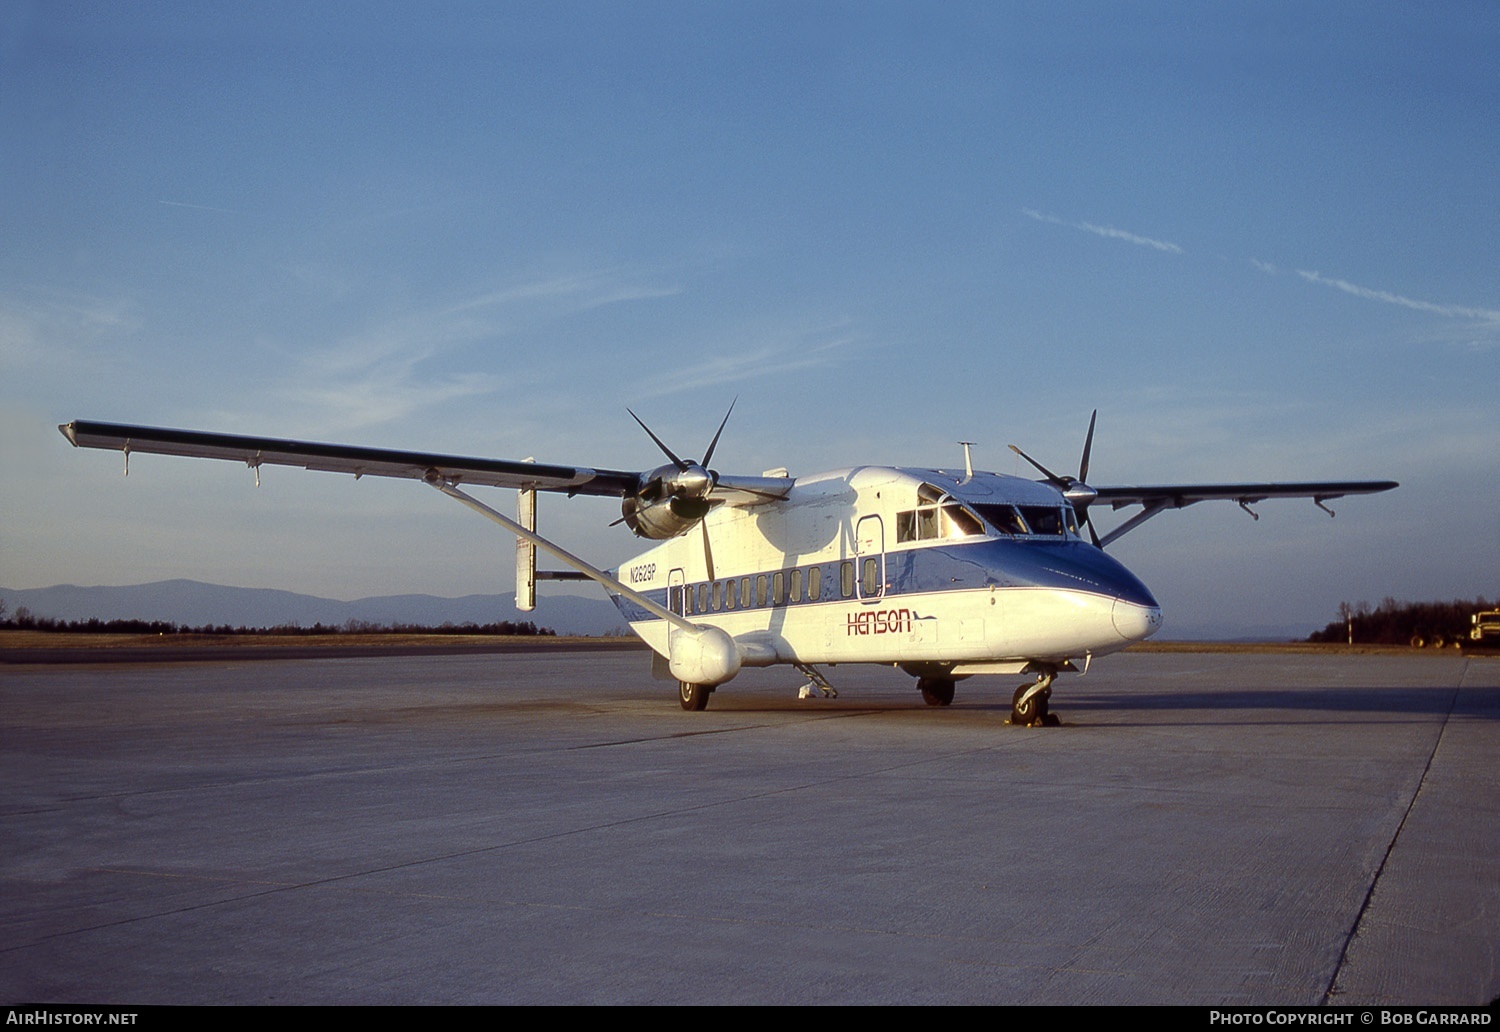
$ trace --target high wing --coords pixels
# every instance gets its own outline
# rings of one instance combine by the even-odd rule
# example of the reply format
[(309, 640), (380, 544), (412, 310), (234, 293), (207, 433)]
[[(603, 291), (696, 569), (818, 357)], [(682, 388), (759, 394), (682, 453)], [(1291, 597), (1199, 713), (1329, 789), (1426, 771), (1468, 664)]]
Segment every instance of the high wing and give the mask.
[(790, 477), (722, 476), (697, 464), (674, 459), (674, 466), (639, 472), (413, 452), (78, 420), (58, 427), (73, 446), (123, 451), (128, 468), (129, 454), (135, 452), (236, 461), (256, 470), (267, 464), (368, 476), (420, 480), (512, 531), (530, 551), (524, 559), (518, 549), (518, 600), (535, 580), (535, 548), (541, 548), (577, 569), (581, 574), (630, 599), (691, 637), (724, 633), (700, 628), (609, 574), (535, 533), (535, 508), (513, 520), (465, 493), (459, 486), (477, 485), (515, 488), (524, 493), (539, 490), (622, 498), (627, 521), (639, 536), (663, 538), (687, 532), (716, 504), (755, 506), (786, 496), (794, 484)]
[(447, 482), (619, 497), (635, 492), (641, 475), (635, 472), (369, 448), (300, 441), (85, 421), (79, 420), (58, 427), (74, 446), (123, 451), (127, 455), (137, 452), (238, 461), (253, 469), (265, 464), (301, 467), (310, 470), (422, 480), (440, 479)]
[[(123, 451), (126, 455), (137, 452), (238, 461), (253, 469), (269, 464), (366, 476), (405, 478), (429, 482), (504, 487), (599, 496), (628, 497), (648, 489), (658, 471), (640, 472), (458, 456), (77, 420), (58, 427), (73, 446)], [(729, 475), (703, 470), (709, 479), (703, 484), (708, 502), (752, 506), (785, 496), (794, 482), (789, 478)]]
[(1232, 500), (1258, 518), (1248, 505), (1271, 498), (1311, 498), (1317, 506), (1332, 514), (1323, 502), (1348, 495), (1377, 493), (1397, 488), (1396, 481), (1332, 481), (1324, 482), (1193, 485), (1109, 486), (1085, 488), (1092, 494), (1087, 505), (1108, 504), (1114, 511), (1130, 505), (1142, 505), (1142, 510), (1099, 540), (1101, 547), (1110, 543), (1156, 514), (1170, 508), (1181, 508), (1206, 500)]

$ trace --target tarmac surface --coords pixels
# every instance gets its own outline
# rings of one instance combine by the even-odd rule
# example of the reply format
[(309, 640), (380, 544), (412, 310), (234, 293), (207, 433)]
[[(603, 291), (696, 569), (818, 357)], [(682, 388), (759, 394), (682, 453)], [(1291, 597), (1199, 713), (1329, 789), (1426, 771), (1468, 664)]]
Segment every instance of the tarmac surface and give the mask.
[(798, 701), (793, 671), (749, 671), (715, 694), (706, 713), (680, 711), (673, 685), (652, 681), (642, 652), (546, 653), (0, 667), (0, 1002), (157, 1004), (564, 1003), (1486, 1004), (1500, 993), (1500, 658), (1450, 655), (1121, 654), (1059, 681), (1052, 701), (1060, 729), (1005, 725), (1014, 678), (965, 680), (952, 708), (924, 708), (909, 677), (886, 668), (828, 668), (839, 699)]

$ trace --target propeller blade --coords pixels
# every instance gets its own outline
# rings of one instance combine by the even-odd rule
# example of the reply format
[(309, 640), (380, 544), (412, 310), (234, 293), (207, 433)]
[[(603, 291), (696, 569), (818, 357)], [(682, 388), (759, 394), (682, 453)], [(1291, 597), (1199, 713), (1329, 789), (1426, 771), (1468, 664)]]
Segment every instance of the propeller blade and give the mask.
[(1078, 480), (1085, 483), (1087, 482), (1092, 443), (1097, 415), (1097, 409), (1095, 409), (1091, 418), (1082, 455)]
[(704, 551), (707, 570), (707, 580), (712, 581), (716, 580), (715, 569), (712, 554), (709, 534), (706, 520), (701, 522)]
[(1054, 484), (1066, 486), (1068, 482), (1065, 478), (1060, 477), (1032, 458), (1014, 444), (1008, 446), (1011, 450), (1031, 464)]
[(716, 432), (702, 460), (702, 465), (707, 467), (711, 460), (723, 430), (738, 400), (736, 396), (732, 401), (720, 426)]
[(1044, 475), (1049, 483), (1061, 489), (1078, 517), (1080, 529), (1087, 527), (1090, 536), (1096, 546), (1102, 548), (1098, 534), (1090, 519), (1088, 510), (1098, 493), (1086, 483), (1090, 465), (1093, 439), (1097, 420), (1097, 408), (1091, 416), (1079, 467), (1079, 474), (1077, 478), (1060, 476), (1047, 468), (1016, 446), (1009, 445), (1010, 449)]
[(673, 453), (633, 411), (627, 408), (628, 412), (657, 445), (660, 449), (681, 472), (688, 469), (689, 464)]

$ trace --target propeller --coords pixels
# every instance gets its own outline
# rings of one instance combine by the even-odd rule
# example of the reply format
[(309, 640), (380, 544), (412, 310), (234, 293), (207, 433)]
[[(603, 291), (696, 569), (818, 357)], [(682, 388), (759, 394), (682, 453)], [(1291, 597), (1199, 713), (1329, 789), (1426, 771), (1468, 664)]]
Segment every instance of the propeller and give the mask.
[(1063, 476), (1054, 473), (1013, 444), (1009, 446), (1011, 450), (1024, 459), (1044, 475), (1049, 483), (1057, 487), (1072, 505), (1082, 525), (1087, 527), (1092, 541), (1096, 547), (1100, 547), (1100, 540), (1088, 514), (1088, 508), (1097, 497), (1097, 492), (1086, 483), (1090, 462), (1092, 443), (1097, 415), (1097, 408), (1091, 416), (1080, 463), (1080, 470), (1077, 477)]
[[(641, 496), (649, 499), (663, 495), (686, 502), (701, 502), (706, 500), (718, 478), (707, 468), (738, 397), (732, 402), (701, 461), (684, 460), (675, 453), (631, 410), (627, 411), (672, 463), (675, 471), (662, 467), (651, 472), (640, 492)], [(687, 516), (689, 507), (673, 507), (682, 515)]]
[(670, 538), (687, 532), (695, 522), (701, 526), (705, 561), (709, 581), (715, 579), (710, 536), (704, 518), (713, 506), (710, 496), (719, 478), (708, 466), (737, 401), (737, 396), (731, 403), (700, 461), (680, 457), (632, 410), (626, 409), (672, 464), (643, 474), (637, 494), (624, 498), (622, 519), (640, 536), (657, 539)]

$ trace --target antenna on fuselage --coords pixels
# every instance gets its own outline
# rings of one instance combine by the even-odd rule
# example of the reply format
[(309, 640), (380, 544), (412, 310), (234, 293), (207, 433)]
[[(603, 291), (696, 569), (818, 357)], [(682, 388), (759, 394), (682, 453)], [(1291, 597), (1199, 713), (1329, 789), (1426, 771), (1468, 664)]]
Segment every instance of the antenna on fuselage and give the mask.
[(975, 442), (963, 441), (958, 442), (963, 447), (964, 451), (965, 475), (965, 483), (973, 478), (973, 470), (970, 451), (971, 447)]

